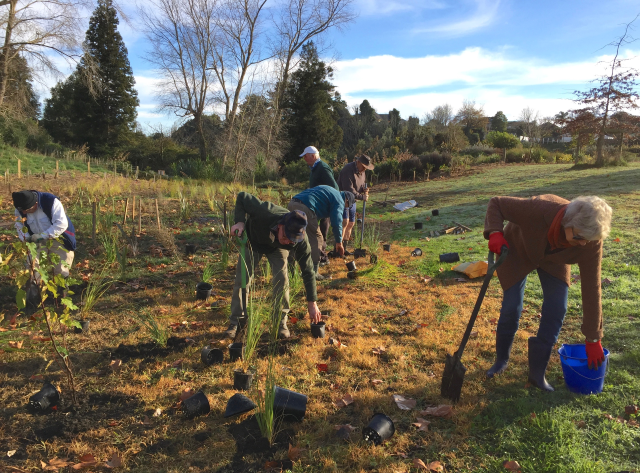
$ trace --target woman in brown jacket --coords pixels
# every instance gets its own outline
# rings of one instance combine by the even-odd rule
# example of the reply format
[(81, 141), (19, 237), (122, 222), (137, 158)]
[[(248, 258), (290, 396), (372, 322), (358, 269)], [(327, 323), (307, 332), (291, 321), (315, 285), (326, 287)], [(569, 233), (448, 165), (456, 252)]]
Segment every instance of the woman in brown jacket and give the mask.
[(602, 336), (601, 273), (602, 243), (609, 233), (612, 211), (605, 201), (595, 196), (579, 197), (570, 202), (554, 195), (542, 195), (528, 199), (512, 197), (495, 197), (490, 200), (485, 218), (484, 237), (489, 240), (489, 249), (499, 255), (504, 245), (509, 249), (507, 258), (497, 271), (504, 295), (496, 333), (496, 361), (486, 374), (490, 378), (506, 370), (513, 341), (519, 324), (527, 275), (536, 269), (540, 279), (543, 295), (540, 324), (537, 335), (528, 339), (529, 382), (546, 391), (553, 391), (553, 387), (545, 379), (546, 368), (566, 313), (571, 264), (577, 264), (580, 272), (583, 314), (582, 332), (586, 338), (586, 347), (589, 367), (595, 367), (605, 359), (600, 340)]

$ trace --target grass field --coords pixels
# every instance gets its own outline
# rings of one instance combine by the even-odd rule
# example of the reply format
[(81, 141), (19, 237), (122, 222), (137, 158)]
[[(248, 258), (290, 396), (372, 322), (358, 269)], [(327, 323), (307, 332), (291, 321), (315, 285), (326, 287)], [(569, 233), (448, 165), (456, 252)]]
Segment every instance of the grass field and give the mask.
[[(0, 332), (0, 417), (0, 467), (13, 471), (34, 471), (57, 456), (75, 463), (87, 452), (104, 462), (116, 453), (122, 457), (126, 472), (236, 472), (265, 471), (265, 463), (275, 461), (294, 472), (418, 472), (415, 461), (440, 462), (445, 472), (504, 472), (504, 461), (517, 461), (525, 473), (613, 473), (640, 469), (640, 430), (634, 416), (625, 415), (625, 406), (640, 403), (640, 245), (636, 239), (640, 215), (640, 165), (577, 171), (566, 165), (481, 166), (460, 176), (419, 183), (382, 184), (372, 189), (365, 225), (378, 225), (390, 252), (378, 251), (378, 265), (358, 258), (359, 278), (350, 281), (341, 258), (321, 270), (332, 278), (319, 285), (319, 308), (329, 313), (327, 338), (311, 339), (303, 295), (293, 301), (292, 339), (282, 344), (275, 363), (276, 385), (309, 395), (304, 422), (281, 424), (278, 440), (271, 448), (242, 434), (252, 414), (224, 420), (225, 403), (234, 393), (231, 375), (240, 362), (205, 367), (200, 361), (200, 349), (208, 343), (224, 346), (220, 333), (226, 328), (237, 251), (233, 250), (228, 265), (220, 264), (220, 213), (190, 191), (189, 216), (167, 189), (138, 184), (133, 191), (147, 204), (161, 193), (161, 216), (180, 253), (159, 257), (154, 247), (170, 245), (154, 229), (155, 209), (145, 206), (139, 256), (129, 258), (124, 272), (114, 262), (106, 268), (117, 281), (93, 310), (90, 334), (68, 335), (82, 404), (71, 410), (66, 395), (59, 410), (48, 415), (33, 415), (24, 408), (30, 395), (41, 387), (41, 377), (66, 388), (62, 374), (50, 360), (49, 348), (29, 338), (27, 319), (19, 316), (17, 329)], [(482, 281), (456, 281), (461, 276), (437, 260), (440, 253), (459, 252), (463, 261), (485, 260), (488, 250), (481, 233), (487, 201), (494, 195), (530, 196), (546, 193), (567, 197), (594, 194), (605, 198), (614, 209), (613, 232), (604, 245), (603, 274), (604, 346), (612, 352), (603, 394), (582, 397), (570, 393), (564, 384), (558, 356), (554, 354), (546, 377), (558, 389), (548, 394), (526, 386), (526, 339), (536, 333), (542, 293), (536, 274), (530, 275), (525, 295), (525, 307), (508, 371), (492, 381), (483, 374), (493, 362), (494, 331), (502, 294), (496, 278), (491, 285), (463, 360), (468, 370), (461, 400), (448, 418), (420, 415), (426, 407), (449, 403), (439, 395), (445, 355), (456, 350)], [(107, 249), (90, 241), (90, 216), (75, 196), (66, 205), (79, 230), (76, 276), (88, 278), (105, 264)], [(210, 400), (211, 414), (188, 421), (172, 408), (185, 388), (202, 389)], [(384, 412), (395, 421), (396, 435), (379, 447), (363, 444), (361, 432), (374, 412)], [(558, 344), (582, 342), (580, 283), (569, 288), (569, 309)], [(194, 289), (206, 265), (215, 265), (213, 300), (206, 304), (195, 302)], [(9, 280), (2, 280), (0, 304), (6, 322), (16, 312)], [(100, 222), (120, 217), (123, 204), (117, 196), (101, 205)], [(426, 239), (429, 232), (457, 221), (474, 231)], [(259, 379), (248, 397), (256, 399), (268, 366), (261, 344), (255, 364)], [(170, 338), (165, 348), (157, 345), (143, 321), (151, 317)], [(386, 198), (400, 201), (415, 199), (420, 206), (401, 213), (378, 204)], [(416, 400), (415, 408), (401, 411), (393, 400), (394, 393)], [(355, 428), (348, 439), (337, 436), (335, 427), (349, 424)], [(1, 212), (2, 221), (9, 222), (13, 210), (5, 198)], [(180, 254), (186, 242), (199, 245), (196, 256)], [(301, 449), (292, 465), (287, 460), (289, 443)], [(424, 431), (413, 425), (419, 417), (432, 422)], [(339, 408), (336, 402), (350, 394), (354, 402)], [(23, 349), (8, 348), (8, 341), (24, 340)], [(118, 371), (107, 368), (113, 359), (123, 361)], [(5, 229), (0, 239), (11, 242), (12, 229)], [(264, 198), (279, 199), (272, 191), (259, 191)], [(416, 246), (423, 250), (421, 258), (409, 255)], [(122, 197), (133, 192), (121, 182)], [(414, 230), (414, 222), (423, 222), (424, 230)], [(329, 337), (340, 341), (342, 346), (329, 344)], [(434, 207), (441, 213), (431, 218)]]

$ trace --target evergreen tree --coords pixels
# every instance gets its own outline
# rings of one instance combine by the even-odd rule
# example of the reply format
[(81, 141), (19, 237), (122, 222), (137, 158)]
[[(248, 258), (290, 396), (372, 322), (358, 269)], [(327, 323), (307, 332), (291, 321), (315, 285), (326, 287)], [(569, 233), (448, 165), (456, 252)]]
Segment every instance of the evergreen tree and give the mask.
[[(139, 103), (134, 87), (135, 83), (126, 48), (117, 27), (119, 23), (116, 12), (111, 0), (98, 0), (98, 5), (91, 17), (85, 40), (87, 52), (74, 73), (64, 83), (54, 88), (45, 108), (44, 125), (56, 140), (70, 140), (77, 145), (87, 143), (92, 153), (100, 155), (111, 153), (124, 143), (125, 136), (134, 128), (137, 114), (136, 108)], [(65, 123), (69, 123), (71, 128), (65, 132)]]
[(508, 122), (507, 118), (502, 111), (498, 111), (495, 116), (491, 118), (491, 127), (492, 131), (503, 132), (507, 132), (507, 126)]
[(288, 125), (289, 142), (292, 147), (284, 159), (288, 162), (295, 160), (303, 149), (310, 145), (334, 151), (338, 149), (342, 141), (343, 135), (342, 129), (338, 125), (339, 116), (336, 102), (340, 100), (335, 91), (335, 87), (329, 82), (333, 77), (333, 70), (320, 60), (315, 46), (311, 41), (302, 47), (300, 66), (291, 76), (285, 99), (285, 115)]
[[(33, 78), (31, 68), (29, 67), (25, 58), (18, 53), (9, 63), (8, 72), (8, 77), (3, 105), (13, 112), (18, 118), (28, 118), (36, 120), (40, 113), (40, 105), (38, 97), (33, 88)], [(15, 55), (15, 51), (11, 50), (11, 55)], [(0, 70), (0, 81), (2, 78), (2, 73)], [(2, 54), (0, 51), (0, 58)]]

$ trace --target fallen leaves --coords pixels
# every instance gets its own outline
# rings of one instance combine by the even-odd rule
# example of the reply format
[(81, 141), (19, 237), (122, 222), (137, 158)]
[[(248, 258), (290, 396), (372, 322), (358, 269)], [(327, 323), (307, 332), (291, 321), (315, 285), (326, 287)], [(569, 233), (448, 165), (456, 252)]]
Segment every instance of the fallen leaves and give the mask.
[(412, 425), (418, 428), (418, 431), (428, 431), (428, 426), (430, 425), (430, 421), (427, 420), (419, 417), (417, 419), (416, 417), (416, 422), (412, 423)]
[(376, 355), (380, 355), (386, 352), (386, 348), (383, 346), (379, 346), (381, 347), (374, 347), (372, 350), (373, 354)]
[(639, 411), (639, 409), (637, 405), (627, 405), (629, 406), (625, 406), (625, 413), (629, 415), (637, 415)]
[(105, 467), (112, 469), (113, 468), (117, 468), (121, 466), (122, 466), (122, 458), (116, 453), (114, 453), (110, 461), (105, 462)]
[(376, 385), (382, 384), (383, 382), (383, 380), (379, 379), (372, 379), (371, 382), (371, 384)]
[(61, 468), (65, 468), (68, 466), (72, 465), (72, 462), (67, 461), (67, 459), (60, 459), (56, 457), (51, 459), (48, 464), (41, 460), (41, 468), (45, 471), (57, 471)]
[(410, 410), (414, 408), (415, 408), (417, 403), (415, 399), (407, 398), (401, 395), (395, 394), (392, 397), (397, 406), (402, 410)]
[(171, 368), (176, 369), (182, 369), (182, 368), (184, 361), (181, 359), (174, 361), (170, 366)]
[(444, 466), (439, 461), (435, 461), (430, 463), (427, 465), (428, 470), (434, 472), (443, 472), (444, 470)]
[(109, 369), (113, 370), (111, 371), (116, 371), (120, 369), (122, 365), (122, 360), (118, 359), (114, 360), (112, 360), (109, 365)]
[(347, 394), (333, 403), (337, 408), (342, 408), (347, 406), (353, 403), (354, 402), (354, 398), (351, 394)]
[(521, 469), (521, 467), (517, 461), (506, 461), (503, 463), (503, 467), (510, 471), (515, 472), (519, 472)]
[(450, 405), (439, 405), (434, 407), (429, 407), (424, 410), (420, 412), (420, 415), (430, 415), (430, 416), (447, 418), (453, 415), (453, 407)]
[(291, 316), (288, 318), (288, 322), (293, 325), (296, 325), (298, 321), (298, 318)]
[(92, 454), (84, 454), (79, 458), (80, 462), (71, 466), (73, 470), (80, 470), (96, 466), (98, 462)]
[(336, 346), (338, 348), (343, 348), (347, 347), (347, 345), (343, 343), (338, 339), (333, 338), (329, 338), (329, 344), (332, 345)]
[(300, 459), (301, 455), (302, 449), (298, 447), (295, 447), (291, 444), (289, 444), (288, 455), (289, 461), (290, 459), (293, 463), (294, 462)]
[(328, 365), (326, 364), (316, 364), (317, 370), (320, 372), (328, 372)]
[(11, 348), (17, 349), (21, 349), (23, 345), (23, 341), (9, 341), (7, 345)]

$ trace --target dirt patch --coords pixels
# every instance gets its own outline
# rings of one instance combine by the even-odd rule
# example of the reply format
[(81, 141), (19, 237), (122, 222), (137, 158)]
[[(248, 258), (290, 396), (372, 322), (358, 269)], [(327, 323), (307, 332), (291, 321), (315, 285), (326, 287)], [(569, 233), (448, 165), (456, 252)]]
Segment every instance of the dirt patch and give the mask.
[(153, 342), (144, 343), (133, 345), (120, 344), (116, 350), (112, 352), (112, 356), (125, 362), (131, 359), (149, 358), (158, 357), (166, 357), (173, 353), (184, 351), (188, 346), (184, 337), (170, 337), (167, 341), (166, 347), (162, 347)]

